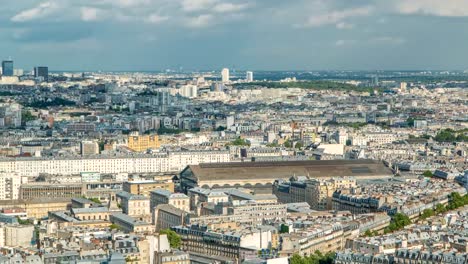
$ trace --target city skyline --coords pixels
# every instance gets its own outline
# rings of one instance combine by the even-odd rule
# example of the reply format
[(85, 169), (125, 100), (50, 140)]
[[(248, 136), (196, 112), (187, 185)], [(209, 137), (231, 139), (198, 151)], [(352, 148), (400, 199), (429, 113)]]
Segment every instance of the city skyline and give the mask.
[(429, 0), (402, 1), (398, 0), (382, 3), (374, 0), (346, 1), (313, 1), (195, 0), (179, 0), (175, 1), (157, 0), (83, 1), (51, 1), (26, 1), (5, 3), (0, 9), (2, 26), (0, 33), (3, 41), (0, 45), (0, 55), (2, 59), (12, 58), (17, 68), (30, 69), (39, 64), (48, 65), (51, 70), (90, 71), (152, 71), (183, 68), (189, 70), (200, 70), (230, 68), (240, 68), (248, 70), (353, 70), (465, 70), (468, 57), (463, 50), (467, 43), (464, 25), (468, 18), (468, 3), (458, 0), (444, 2)]

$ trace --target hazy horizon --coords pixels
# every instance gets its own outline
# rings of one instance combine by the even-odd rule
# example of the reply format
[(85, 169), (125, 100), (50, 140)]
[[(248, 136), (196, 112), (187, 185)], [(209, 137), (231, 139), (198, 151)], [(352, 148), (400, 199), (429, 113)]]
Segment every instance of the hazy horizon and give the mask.
[(340, 0), (294, 0), (290, 1), (268, 0), (73, 0), (25, 0), (4, 2), (0, 8), (0, 39), (0, 59), (12, 58), (17, 68), (30, 69), (38, 65), (47, 65), (51, 70), (68, 71), (160, 71), (182, 67), (187, 70), (233, 68), (256, 70), (298, 71), (341, 70), (370, 71), (375, 70), (463, 70), (468, 69), (466, 48), (468, 44), (468, 1), (458, 0), (443, 1), (433, 0), (395, 0), (391, 1), (363, 0), (350, 1)]

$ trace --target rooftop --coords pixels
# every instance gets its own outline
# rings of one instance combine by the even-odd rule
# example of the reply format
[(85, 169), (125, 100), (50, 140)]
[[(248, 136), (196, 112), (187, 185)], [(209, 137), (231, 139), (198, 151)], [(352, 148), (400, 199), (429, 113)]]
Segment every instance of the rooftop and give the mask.
[(266, 178), (271, 179), (288, 178), (294, 175), (306, 175), (310, 177), (342, 177), (346, 176), (361, 177), (391, 177), (393, 174), (389, 168), (385, 167), (383, 163), (375, 160), (312, 160), (310, 161), (290, 161), (268, 162), (249, 162), (205, 164), (193, 165), (189, 165), (184, 171), (188, 169), (192, 171), (194, 176), (200, 180), (207, 180), (248, 179), (255, 178), (259, 179)]

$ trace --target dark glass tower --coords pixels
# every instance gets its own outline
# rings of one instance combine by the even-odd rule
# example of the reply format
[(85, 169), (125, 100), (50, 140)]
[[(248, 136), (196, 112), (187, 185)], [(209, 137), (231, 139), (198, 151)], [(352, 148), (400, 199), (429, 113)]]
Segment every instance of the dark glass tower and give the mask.
[(14, 70), (13, 61), (11, 60), (7, 60), (2, 62), (2, 71), (3, 76), (13, 76), (14, 74)]
[(36, 78), (39, 77), (43, 77), (44, 81), (47, 82), (48, 82), (48, 67), (43, 66), (39, 66), (34, 68), (34, 75)]

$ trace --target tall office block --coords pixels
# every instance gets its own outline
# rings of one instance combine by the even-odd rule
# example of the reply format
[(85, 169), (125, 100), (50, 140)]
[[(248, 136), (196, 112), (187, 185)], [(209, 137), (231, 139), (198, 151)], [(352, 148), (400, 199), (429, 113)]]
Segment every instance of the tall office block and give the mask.
[(34, 68), (34, 76), (37, 77), (35, 78), (42, 77), (45, 82), (48, 82), (48, 67), (43, 66), (39, 66)]
[(227, 68), (223, 68), (221, 72), (222, 80), (223, 83), (226, 83), (230, 81), (230, 76), (229, 69)]
[(247, 71), (246, 74), (246, 81), (249, 82), (253, 82), (253, 72), (251, 71)]
[(13, 61), (11, 60), (5, 60), (7, 61), (2, 61), (2, 70), (3, 76), (14, 76), (14, 68)]

